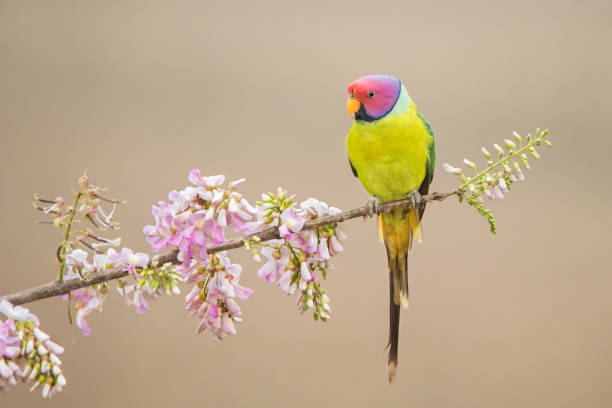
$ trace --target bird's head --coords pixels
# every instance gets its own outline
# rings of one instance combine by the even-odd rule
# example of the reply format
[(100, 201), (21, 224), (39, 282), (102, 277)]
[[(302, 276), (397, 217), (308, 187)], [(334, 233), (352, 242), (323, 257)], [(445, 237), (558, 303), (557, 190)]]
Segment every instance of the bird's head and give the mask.
[(395, 77), (383, 75), (373, 75), (360, 78), (348, 85), (349, 98), (347, 102), (347, 109), (349, 114), (355, 118), (355, 120), (371, 122), (382, 118), (392, 111), (401, 94), (402, 88), (401, 82)]

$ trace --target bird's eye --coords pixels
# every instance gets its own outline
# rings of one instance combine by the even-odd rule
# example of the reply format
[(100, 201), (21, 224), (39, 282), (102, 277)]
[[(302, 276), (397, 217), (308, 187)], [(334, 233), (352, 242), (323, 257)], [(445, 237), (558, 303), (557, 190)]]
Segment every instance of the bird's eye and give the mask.
[(376, 95), (375, 91), (374, 90), (370, 90), (372, 91), (369, 91), (368, 96), (367, 94), (368, 99), (373, 99)]

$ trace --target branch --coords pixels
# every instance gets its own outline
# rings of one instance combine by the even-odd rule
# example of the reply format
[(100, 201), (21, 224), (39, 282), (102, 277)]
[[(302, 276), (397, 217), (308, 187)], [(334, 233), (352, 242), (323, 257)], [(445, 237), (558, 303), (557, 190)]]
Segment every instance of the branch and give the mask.
[[(67, 294), (71, 291), (103, 282), (118, 279), (126, 276), (130, 273), (122, 269), (115, 269), (95, 275), (85, 280), (75, 279), (63, 282), (53, 281), (43, 285), (0, 297), (0, 301), (5, 299), (14, 305), (19, 305), (51, 297)], [(334, 215), (318, 218), (305, 223), (303, 229), (314, 229), (326, 225), (340, 223), (350, 219), (368, 216), (369, 212), (368, 205), (357, 208)], [(246, 240), (239, 238), (229, 240), (223, 244), (209, 248), (207, 253), (214, 253), (243, 247)], [(422, 202), (441, 201), (451, 196), (458, 195), (459, 189), (444, 193), (433, 193), (422, 196)], [(257, 237), (262, 241), (280, 238), (278, 228), (274, 227), (248, 237), (250, 238)], [(388, 212), (398, 207), (411, 205), (410, 199), (403, 199), (385, 203), (380, 206), (380, 212)], [(178, 264), (177, 251), (160, 256), (156, 261), (161, 265), (168, 263)]]

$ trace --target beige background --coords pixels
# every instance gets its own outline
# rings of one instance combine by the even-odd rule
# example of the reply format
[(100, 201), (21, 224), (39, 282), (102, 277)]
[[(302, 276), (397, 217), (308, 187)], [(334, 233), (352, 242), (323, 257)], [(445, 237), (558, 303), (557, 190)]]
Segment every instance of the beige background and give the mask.
[[(206, 4), (202, 2), (0, 1), (0, 219), (2, 224), (0, 290), (2, 295), (54, 279), (54, 250), (60, 232), (34, 223), (39, 215), (30, 208), (34, 190), (43, 196), (68, 195), (85, 168), (94, 182), (111, 187), (111, 195), (130, 201), (120, 212), (124, 243), (135, 249), (147, 249), (140, 228), (151, 222), (150, 205), (166, 196), (167, 190), (184, 186), (189, 168), (249, 179), (242, 190), (254, 201), (260, 192), (284, 186), (302, 198), (314, 195), (346, 210), (364, 203), (367, 196), (349, 170), (343, 142), (351, 121), (345, 111), (345, 85), (360, 75), (389, 72), (401, 78), (436, 132), (438, 163), (433, 189), (441, 191), (455, 187), (455, 178), (440, 171), (443, 161), (459, 164), (465, 156), (478, 159), (480, 146), (501, 141), (515, 130), (523, 133), (548, 126), (554, 144), (506, 201), (491, 203), (499, 222), (499, 236), (492, 236), (474, 210), (454, 201), (431, 205), (425, 220), (426, 243), (417, 246), (410, 260), (411, 308), (402, 318), (399, 375), (393, 387), (387, 384), (385, 354), (388, 292), (384, 250), (378, 241), (373, 221), (346, 223), (350, 238), (326, 285), (333, 302), (333, 320), (323, 325), (295, 312), (295, 301), (255, 277), (256, 264), (239, 251), (232, 256), (246, 265), (243, 282), (255, 289), (255, 296), (244, 304), (245, 319), (238, 336), (218, 344), (194, 333), (197, 322), (185, 313), (182, 297), (165, 298), (153, 304), (151, 313), (139, 316), (116, 296), (106, 301), (104, 313), (91, 315), (93, 334), (86, 338), (66, 323), (65, 303), (55, 298), (29, 305), (65, 349), (64, 362), (69, 385), (45, 407), (177, 406), (532, 407), (608, 407), (612, 402), (612, 273), (610, 266), (610, 200), (612, 7), (608, 1), (509, 2), (493, 6), (488, 2), (303, 2)], [(20, 386), (0, 398), (2, 408), (40, 404), (40, 395)]]

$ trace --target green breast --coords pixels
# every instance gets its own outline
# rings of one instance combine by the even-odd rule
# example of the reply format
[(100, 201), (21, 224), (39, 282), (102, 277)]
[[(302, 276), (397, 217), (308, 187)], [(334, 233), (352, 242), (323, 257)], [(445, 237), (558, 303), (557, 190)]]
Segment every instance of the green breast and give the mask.
[(378, 197), (384, 202), (403, 198), (409, 191), (418, 190), (426, 174), (426, 167), (429, 154), (429, 147), (433, 142), (433, 138), (418, 114), (415, 106), (413, 102), (405, 113), (392, 115), (373, 122), (354, 122), (346, 140), (347, 152), (360, 180), (365, 188), (370, 194)]

